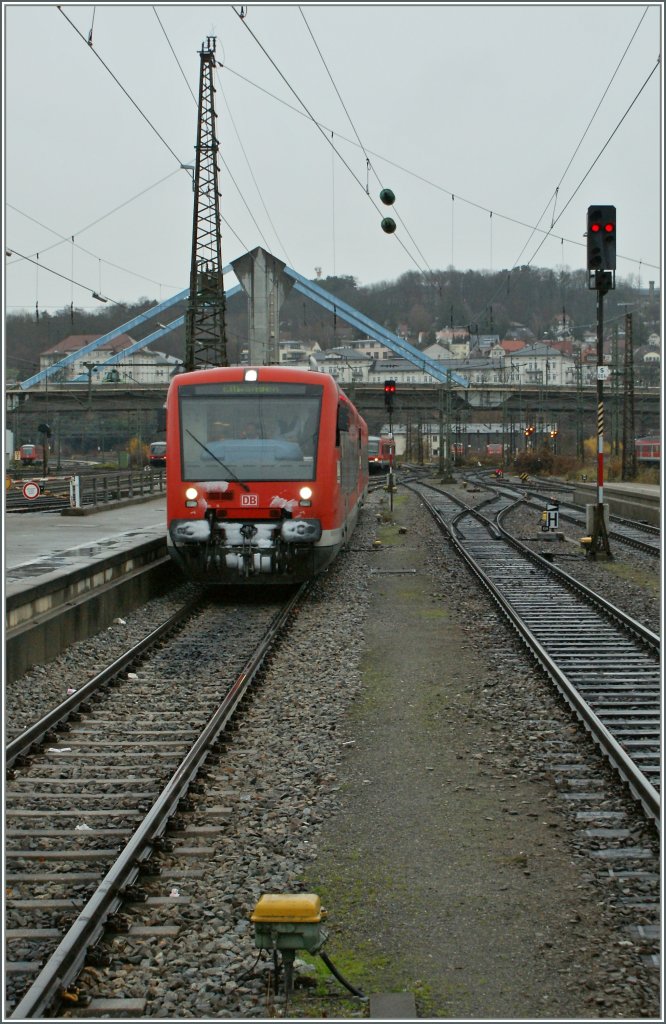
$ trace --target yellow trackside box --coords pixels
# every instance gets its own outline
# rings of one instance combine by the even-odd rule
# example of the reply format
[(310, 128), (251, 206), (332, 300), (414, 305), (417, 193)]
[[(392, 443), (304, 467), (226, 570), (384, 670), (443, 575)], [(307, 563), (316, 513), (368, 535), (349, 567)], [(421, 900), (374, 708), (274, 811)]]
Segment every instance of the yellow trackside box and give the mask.
[(320, 897), (315, 894), (265, 894), (259, 900), (251, 916), (251, 920), (255, 927), (255, 947), (267, 949), (305, 949), (313, 953), (323, 944), (327, 937), (320, 924), (325, 914), (321, 907)]

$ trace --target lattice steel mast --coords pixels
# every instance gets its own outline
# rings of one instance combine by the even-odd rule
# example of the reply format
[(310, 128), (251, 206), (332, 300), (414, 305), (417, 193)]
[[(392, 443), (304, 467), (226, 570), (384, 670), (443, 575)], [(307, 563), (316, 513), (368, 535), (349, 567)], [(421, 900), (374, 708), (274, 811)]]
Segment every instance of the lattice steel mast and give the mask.
[(624, 395), (623, 414), (621, 480), (635, 480), (637, 468), (636, 463), (635, 438), (634, 378), (633, 347), (633, 318), (632, 313), (625, 313), (624, 384)]
[(194, 207), (189, 301), (187, 311), (185, 369), (191, 370), (205, 366), (228, 366), (225, 321), (225, 300), (222, 269), (220, 200), (217, 157), (219, 145), (215, 127), (214, 93), (213, 75), (215, 66), (215, 37), (208, 37), (200, 52), (200, 74), (195, 174), (194, 183)]

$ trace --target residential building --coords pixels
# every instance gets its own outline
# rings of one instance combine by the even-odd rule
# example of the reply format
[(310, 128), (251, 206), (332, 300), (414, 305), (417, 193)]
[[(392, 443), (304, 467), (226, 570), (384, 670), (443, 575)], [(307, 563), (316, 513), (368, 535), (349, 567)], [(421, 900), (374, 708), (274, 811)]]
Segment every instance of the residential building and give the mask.
[(280, 364), (295, 364), (308, 361), (309, 356), (321, 351), (320, 346), (318, 342), (307, 342), (295, 340), (285, 339), (279, 341), (278, 345), (279, 349), (278, 359)]
[[(131, 353), (123, 358), (122, 353), (136, 343), (128, 334), (120, 334), (102, 346), (81, 355), (50, 378), (53, 383), (68, 381), (82, 375), (96, 383), (164, 384), (183, 366), (183, 360), (145, 347)], [(102, 336), (98, 334), (84, 335), (71, 335), (61, 340), (40, 355), (40, 370), (50, 367), (64, 358), (80, 351)], [(120, 356), (119, 362), (108, 366), (102, 365), (112, 356)]]
[(329, 373), (341, 384), (363, 383), (368, 381), (369, 371), (374, 362), (371, 358), (351, 347), (330, 349), (320, 352), (316, 358), (318, 368), (323, 372)]

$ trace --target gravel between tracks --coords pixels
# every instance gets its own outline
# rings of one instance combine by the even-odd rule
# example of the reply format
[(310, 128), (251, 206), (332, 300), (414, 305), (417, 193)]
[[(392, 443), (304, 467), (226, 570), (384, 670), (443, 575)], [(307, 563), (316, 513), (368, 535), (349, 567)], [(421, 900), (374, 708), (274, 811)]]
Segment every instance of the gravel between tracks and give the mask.
[[(316, 586), (315, 599), (300, 615), (269, 672), (268, 711), (257, 698), (226, 756), (220, 786), (235, 809), (229, 828), (222, 831), (205, 880), (190, 887), (195, 907), (183, 913), (177, 943), (116, 955), (108, 972), (115, 995), (148, 997), (147, 1015), (167, 1019), (194, 1018), (264, 1019), (285, 1014), (279, 1000), (268, 994), (266, 969), (244, 978), (256, 959), (248, 918), (261, 892), (316, 891), (328, 909), (329, 955), (350, 981), (369, 992), (413, 990), (421, 1017), (457, 1019), (612, 1019), (637, 1017), (659, 1019), (659, 978), (643, 962), (640, 949), (580, 844), (580, 829), (566, 812), (543, 752), (543, 740), (556, 730), (579, 756), (595, 758), (588, 742), (499, 617), (409, 492), (400, 491), (391, 516), (385, 498), (371, 497), (349, 551)], [(44, 699), (39, 691), (85, 680), (129, 630), (142, 636), (170, 611), (164, 598), (6, 688), (8, 725)], [(329, 977), (315, 988), (297, 988), (286, 1014), (294, 1018), (366, 1017), (368, 1009)], [(622, 576), (581, 559), (571, 574), (588, 573), (637, 618), (659, 617), (659, 598), (634, 580), (629, 591)], [(655, 843), (627, 801), (627, 814), (639, 842)]]
[[(420, 1015), (461, 1019), (659, 1017), (659, 979), (641, 963), (640, 949), (629, 940), (628, 922), (613, 911), (606, 878), (595, 873), (578, 824), (565, 811), (545, 742), (554, 733), (556, 754), (591, 757), (590, 744), (493, 607), (440, 540), (441, 535), (419, 510), (417, 498), (401, 495), (383, 530), (384, 547), (372, 556), (368, 618), (361, 669), (364, 688), (345, 725), (350, 749), (339, 772), (345, 802), (339, 815), (324, 825), (312, 887), (325, 893), (332, 917), (331, 955), (355, 966), (370, 991), (407, 989), (416, 993)], [(582, 556), (567, 563), (567, 570), (638, 618), (659, 616), (658, 592), (652, 592), (656, 560), (644, 561), (648, 588), (627, 582), (601, 561), (591, 564)], [(538, 516), (519, 511), (511, 528), (538, 538)], [(655, 840), (628, 806), (637, 843)], [(628, 552), (633, 573), (637, 556)]]

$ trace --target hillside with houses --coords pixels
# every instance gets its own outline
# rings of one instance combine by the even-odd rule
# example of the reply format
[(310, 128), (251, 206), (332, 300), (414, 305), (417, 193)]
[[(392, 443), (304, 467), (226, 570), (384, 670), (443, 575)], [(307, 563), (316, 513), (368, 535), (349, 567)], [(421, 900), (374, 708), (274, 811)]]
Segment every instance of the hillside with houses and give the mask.
[[(428, 283), (412, 272), (394, 281), (361, 288), (353, 278), (339, 277), (316, 281), (328, 292), (382, 325), (430, 359), (477, 384), (541, 385), (551, 387), (594, 383), (597, 359), (595, 293), (587, 289), (583, 272), (554, 272), (525, 267), (495, 275), (455, 271), (435, 272)], [(383, 381), (388, 375), (405, 384), (431, 382), (429, 374), (346, 324), (340, 315), (331, 314), (302, 296), (288, 294), (280, 310), (279, 361), (291, 364), (307, 364), (310, 357), (344, 384)], [(76, 352), (155, 305), (147, 300), (135, 306), (115, 306), (94, 312), (67, 308), (52, 314), (10, 314), (6, 321), (6, 379), (23, 380)], [(102, 348), (73, 359), (49, 379), (54, 382), (84, 379), (99, 384), (127, 383), (162, 384), (181, 368), (185, 347), (184, 327), (163, 334), (157, 347), (140, 343), (151, 328), (143, 327), (120, 334)], [(618, 374), (625, 372), (625, 317), (632, 313), (632, 346), (634, 382), (637, 387), (660, 385), (660, 293), (652, 281), (646, 286), (620, 280), (605, 301), (604, 360)], [(246, 361), (248, 299), (238, 294), (227, 303), (226, 322), (230, 362)], [(174, 315), (185, 312), (184, 307), (174, 306)], [(101, 365), (113, 356), (113, 366)]]

